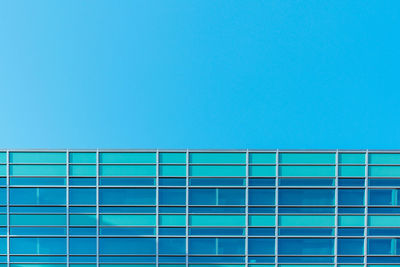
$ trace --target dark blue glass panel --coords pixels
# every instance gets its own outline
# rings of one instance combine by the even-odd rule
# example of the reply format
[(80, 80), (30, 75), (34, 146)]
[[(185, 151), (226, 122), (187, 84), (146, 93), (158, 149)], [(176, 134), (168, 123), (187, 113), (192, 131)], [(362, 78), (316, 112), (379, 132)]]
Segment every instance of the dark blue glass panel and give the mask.
[(155, 185), (155, 179), (153, 178), (100, 178), (100, 185), (103, 186), (121, 186), (125, 185), (126, 186), (151, 186)]
[(13, 213), (66, 213), (66, 207), (43, 207), (37, 206), (29, 207), (20, 206), (22, 207), (10, 207), (10, 212)]
[[(64, 178), (11, 178), (10, 181), (10, 185), (30, 185), (34, 186), (45, 185), (65, 185), (66, 183), (66, 179)], [(0, 179), (1, 182), (3, 180), (1, 179)]]
[[(183, 256), (159, 256), (159, 263), (184, 263), (186, 262), (186, 258)], [(186, 265), (181, 266), (183, 267)]]
[(367, 263), (400, 263), (400, 257), (389, 257), (385, 256), (381, 257), (373, 256), (368, 256), (367, 259)]
[(320, 238), (311, 239), (309, 238), (280, 238), (278, 241), (278, 253), (281, 255), (332, 255), (334, 246), (334, 239)]
[(96, 242), (96, 238), (90, 237), (92, 238), (69, 238), (69, 253), (72, 254), (88, 255), (89, 254), (96, 254), (96, 247), (97, 243)]
[(79, 235), (96, 235), (97, 233), (97, 229), (93, 227), (70, 227), (69, 230), (69, 234), (72, 235), (76, 236)]
[(275, 208), (273, 207), (249, 207), (248, 209), (248, 213), (254, 213), (252, 214), (257, 213), (257, 214), (264, 213), (275, 213)]
[(156, 208), (154, 207), (120, 207), (116, 206), (114, 207), (100, 207), (100, 213), (156, 213)]
[(245, 179), (239, 178), (190, 178), (189, 183), (190, 186), (244, 186), (245, 184)]
[(368, 254), (373, 255), (394, 255), (395, 253), (395, 243), (393, 239), (376, 239), (370, 238), (372, 239), (368, 239)]
[(69, 181), (69, 185), (72, 186), (96, 186), (96, 178), (70, 178)]
[(6, 189), (4, 188), (0, 188), (0, 205), (6, 205), (7, 203), (7, 196)]
[(400, 228), (369, 228), (368, 231), (368, 235), (373, 236), (400, 236)]
[(159, 178), (159, 185), (162, 186), (186, 186), (186, 178)]
[(13, 235), (30, 235), (34, 236), (47, 235), (65, 235), (66, 233), (66, 227), (11, 227), (10, 230), (10, 234)]
[(13, 205), (66, 205), (66, 192), (65, 188), (10, 188), (10, 204)]
[(189, 254), (195, 255), (196, 254), (207, 254), (212, 255), (217, 253), (217, 239), (215, 238), (189, 238)]
[(177, 235), (182, 236), (186, 235), (186, 229), (184, 228), (159, 228), (159, 235)]
[(155, 205), (156, 197), (156, 193), (155, 189), (145, 188), (101, 188), (99, 191), (99, 201), (101, 205)]
[(280, 189), (278, 197), (279, 197), (279, 204), (282, 205), (334, 205), (335, 201), (335, 189)]
[(189, 213), (240, 213), (245, 213), (245, 208), (239, 207), (190, 207), (189, 209)]
[(189, 189), (189, 205), (216, 205), (217, 199), (216, 193), (216, 189), (210, 189), (201, 188), (197, 189)]
[(205, 236), (214, 235), (219, 235), (224, 236), (222, 235), (235, 236), (240, 236), (244, 235), (244, 229), (242, 228), (190, 228), (189, 231), (189, 235), (201, 235)]
[(184, 255), (186, 251), (186, 239), (184, 238), (159, 238), (158, 242), (159, 254), (170, 255)]
[(363, 236), (364, 234), (364, 229), (362, 228), (338, 228), (338, 236)]
[(25, 262), (30, 263), (65, 263), (66, 261), (66, 256), (10, 256), (10, 261), (12, 262), (25, 263)]
[(249, 194), (248, 204), (251, 205), (274, 205), (275, 203), (275, 189), (250, 189), (248, 190)]
[(395, 214), (400, 213), (400, 207), (369, 207), (368, 209), (368, 213), (375, 214), (385, 213), (388, 214)]
[(273, 238), (249, 238), (248, 241), (248, 253), (254, 255), (273, 255), (275, 251), (275, 239)]
[(393, 205), (393, 190), (391, 189), (369, 189), (369, 195), (368, 204), (371, 205)]
[(365, 185), (365, 181), (364, 179), (352, 178), (340, 178), (339, 181), (338, 185), (341, 186), (356, 186), (363, 187)]
[(275, 234), (275, 228), (248, 228), (248, 235), (251, 236), (274, 236)]
[(79, 207), (69, 207), (69, 212), (72, 213), (96, 213), (96, 207), (87, 207), (81, 206)]
[(248, 259), (249, 263), (274, 263), (275, 259), (274, 257), (263, 257), (249, 256)]
[(364, 247), (364, 239), (346, 238), (339, 238), (337, 241), (337, 247), (338, 245), (337, 251), (338, 255), (363, 255)]
[[(100, 256), (99, 261), (100, 259), (100, 263), (155, 263), (156, 261), (156, 257), (154, 256)], [(126, 253), (122, 253), (120, 254), (124, 254)]]
[(275, 186), (275, 179), (273, 178), (250, 178), (249, 181), (249, 186)]
[(185, 205), (186, 201), (186, 189), (168, 188), (162, 188), (160, 189), (159, 190), (159, 205)]
[(33, 255), (37, 254), (39, 255), (43, 254), (47, 255), (56, 254), (66, 254), (66, 239), (59, 237), (55, 238), (39, 237), (31, 237), (27, 238), (10, 238), (10, 253), (15, 254), (29, 254)]
[(138, 228), (130, 227), (125, 227), (105, 228), (101, 227), (100, 230), (100, 235), (117, 235), (119, 236), (128, 235), (130, 236), (135, 235), (139, 236), (144, 235), (155, 235), (155, 228), (144, 228), (136, 227)]
[(156, 250), (156, 242), (155, 238), (100, 238), (100, 243), (99, 252), (102, 254), (143, 254), (141, 255), (148, 254), (155, 254)]
[(334, 261), (334, 257), (296, 257), (291, 257), (279, 256), (278, 258), (278, 262), (281, 263), (333, 263)]
[(97, 259), (96, 256), (72, 256), (74, 255), (70, 256), (69, 261), (72, 263), (96, 263)]
[(186, 213), (186, 207), (159, 207), (159, 213)]
[(279, 235), (294, 236), (332, 236), (334, 232), (334, 229), (328, 228), (280, 228), (279, 231)]
[(94, 188), (70, 188), (69, 191), (69, 204), (72, 205), (96, 205), (96, 189)]
[(215, 257), (210, 256), (206, 257), (202, 257), (190, 256), (189, 259), (189, 263), (244, 263), (245, 259), (244, 257), (239, 257), (235, 256), (227, 257), (223, 257), (213, 256)]
[(339, 189), (338, 194), (338, 204), (341, 205), (364, 205), (364, 189)]
[(330, 178), (321, 179), (313, 178), (280, 178), (279, 181), (279, 185), (282, 186), (334, 186), (334, 179)]
[(189, 238), (189, 254), (211, 254), (217, 255), (215, 254), (221, 255), (228, 254), (226, 255), (239, 254), (244, 254), (245, 239), (241, 238)]
[(396, 186), (396, 187), (400, 186), (400, 179), (380, 179), (382, 178), (377, 179), (369, 178), (369, 186)]
[[(7, 235), (7, 228), (5, 227), (0, 227), (0, 235)], [(1, 248), (0, 250), (1, 252)]]
[(364, 214), (365, 211), (363, 207), (362, 208), (352, 207), (339, 207), (338, 209), (338, 213), (341, 214)]
[(217, 205), (245, 205), (245, 189), (217, 189), (218, 196), (217, 197), (218, 201)]
[(341, 256), (343, 257), (338, 257), (337, 259), (338, 263), (363, 263), (364, 259), (364, 257), (345, 257)]
[(321, 207), (278, 207), (279, 213), (291, 213), (295, 214), (299, 213), (312, 214), (312, 213), (319, 214), (334, 214), (335, 212), (335, 208)]

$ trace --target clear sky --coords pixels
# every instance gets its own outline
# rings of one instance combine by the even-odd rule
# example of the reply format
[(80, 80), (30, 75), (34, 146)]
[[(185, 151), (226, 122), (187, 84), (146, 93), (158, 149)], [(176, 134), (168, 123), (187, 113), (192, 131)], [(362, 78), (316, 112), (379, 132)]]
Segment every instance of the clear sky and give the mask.
[(0, 130), (0, 148), (286, 148), (400, 149), (400, 88), (399, 84), (400, 40), (400, 1), (383, 1), (346, 0), (262, 1), (161, 0), (125, 1), (121, 0), (0, 1), (0, 97), (1, 101)]

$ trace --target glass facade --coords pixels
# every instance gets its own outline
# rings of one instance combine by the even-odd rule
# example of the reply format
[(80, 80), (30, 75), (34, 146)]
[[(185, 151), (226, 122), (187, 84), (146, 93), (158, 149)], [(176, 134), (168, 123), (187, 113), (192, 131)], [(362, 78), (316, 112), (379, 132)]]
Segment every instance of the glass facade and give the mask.
[(400, 266), (400, 151), (334, 150), (314, 151), (240, 150), (223, 151), (189, 150), (71, 150), (22, 151), (0, 151), (0, 267), (60, 267), (64, 266), (87, 267), (101, 266), (106, 267), (206, 267), (273, 267), (331, 266), (346, 267), (389, 267)]

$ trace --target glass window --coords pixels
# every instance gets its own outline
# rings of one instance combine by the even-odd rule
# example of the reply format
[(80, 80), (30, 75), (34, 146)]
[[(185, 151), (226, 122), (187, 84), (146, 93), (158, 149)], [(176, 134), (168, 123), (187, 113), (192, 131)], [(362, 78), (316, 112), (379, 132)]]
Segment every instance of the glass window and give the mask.
[(69, 241), (69, 253), (72, 254), (96, 254), (96, 238), (70, 238)]
[(159, 235), (164, 235), (181, 236), (185, 236), (186, 234), (186, 228), (177, 228), (173, 227), (175, 228), (159, 228)]
[(249, 153), (249, 163), (254, 164), (275, 164), (276, 160), (276, 153)]
[(341, 205), (364, 205), (364, 189), (339, 189), (338, 194), (338, 204)]
[(275, 216), (273, 215), (248, 215), (249, 225), (250, 226), (275, 226)]
[(279, 213), (286, 214), (292, 213), (297, 214), (302, 213), (313, 214), (311, 213), (318, 214), (334, 214), (335, 212), (335, 208), (333, 207), (279, 207)]
[(160, 178), (159, 181), (159, 185), (162, 186), (185, 186), (186, 184), (186, 179), (184, 178)]
[(264, 255), (273, 255), (275, 251), (275, 239), (273, 238), (249, 238), (248, 241), (248, 254), (251, 255), (261, 254)]
[(186, 242), (185, 238), (159, 238), (158, 242), (159, 250), (159, 254), (178, 255), (184, 255), (186, 252)]
[(371, 178), (367, 181), (369, 182), (369, 186), (393, 186), (400, 187), (400, 179), (389, 179), (375, 178)]
[(337, 247), (338, 245), (338, 255), (363, 255), (364, 247), (364, 239), (346, 238), (340, 238), (339, 237)]
[(335, 224), (335, 216), (331, 215), (279, 215), (279, 225), (282, 226), (334, 226)]
[(339, 166), (339, 176), (346, 177), (361, 177), (365, 176), (365, 166)]
[(249, 176), (256, 177), (254, 176), (261, 177), (267, 177), (276, 176), (276, 167), (272, 165), (273, 166), (256, 165), (252, 165), (254, 166), (249, 166)]
[(354, 186), (363, 187), (365, 185), (365, 181), (364, 179), (350, 178), (340, 178), (339, 181), (339, 186)]
[(244, 186), (245, 184), (245, 179), (243, 178), (190, 178), (188, 183), (192, 186)]
[(182, 177), (186, 176), (186, 166), (184, 165), (160, 165), (159, 168), (159, 175), (162, 176), (172, 177), (177, 176), (182, 176)]
[(73, 226), (77, 225), (82, 226), (94, 226), (97, 224), (96, 215), (94, 214), (80, 215), (80, 214), (78, 215), (70, 215), (69, 217), (70, 221), (70, 225)]
[(260, 228), (256, 228), (250, 227), (252, 228), (248, 228), (248, 235), (251, 236), (274, 236), (275, 234), (275, 228), (268, 228), (264, 227)]
[(52, 215), (42, 214), (31, 214), (27, 215), (17, 214), (12, 214), (14, 215), (10, 215), (10, 224), (13, 225), (38, 225), (36, 226), (43, 225), (65, 225), (66, 223), (66, 215), (56, 214)]
[(339, 156), (339, 163), (344, 164), (364, 164), (365, 162), (365, 154), (363, 153), (340, 153)]
[(123, 237), (125, 238), (100, 238), (99, 249), (100, 254), (118, 254), (141, 255), (152, 254), (152, 255), (156, 253), (156, 238), (133, 238), (129, 237), (129, 238)]
[(97, 174), (97, 166), (95, 165), (69, 165), (69, 175), (72, 176), (96, 176)]
[(335, 189), (280, 189), (278, 197), (279, 197), (279, 204), (282, 205), (334, 205), (335, 199)]
[(377, 226), (398, 227), (400, 224), (400, 216), (398, 215), (371, 215), (369, 216), (368, 217), (368, 225), (371, 226)]
[(52, 186), (65, 185), (66, 183), (66, 178), (58, 178), (60, 177), (54, 178), (55, 177), (47, 178), (32, 178), (19, 177), (15, 178), (10, 178), (10, 185), (28, 185), (35, 186), (48, 185)]
[(399, 205), (400, 201), (400, 190), (394, 189), (369, 189), (369, 197), (368, 204), (371, 205)]
[(70, 152), (69, 155), (69, 162), (72, 163), (95, 163), (97, 162), (96, 157), (96, 153), (94, 152)]
[(150, 152), (151, 153), (145, 152), (134, 153), (128, 152), (104, 152), (100, 153), (100, 163), (156, 163), (156, 153)]
[(232, 236), (236, 235), (243, 236), (244, 234), (244, 228), (208, 228), (210, 227), (204, 228), (199, 228), (195, 227), (197, 228), (190, 228), (189, 231), (189, 235), (209, 236), (215, 235), (216, 236), (224, 236), (222, 235)]
[(156, 165), (100, 165), (100, 175), (103, 176), (152, 176), (156, 176)]
[(168, 188), (162, 188), (160, 189), (159, 190), (159, 205), (185, 205), (186, 201), (186, 189)]
[(185, 226), (186, 224), (186, 215), (159, 215), (159, 222), (160, 226)]
[(99, 191), (99, 201), (101, 205), (155, 205), (156, 195), (155, 189), (145, 188), (101, 188)]
[(11, 152), (10, 151), (9, 156), (10, 163), (66, 163), (66, 153), (64, 152)]
[(334, 186), (335, 181), (334, 179), (326, 178), (322, 179), (314, 178), (280, 178), (279, 181), (279, 185), (282, 186)]
[(226, 254), (229, 255), (240, 254), (244, 254), (245, 243), (245, 239), (241, 238), (189, 238), (189, 254), (207, 254), (222, 255)]
[(211, 163), (220, 163), (241, 164), (245, 164), (246, 162), (246, 153), (219, 153), (221, 152), (215, 153), (206, 153), (202, 152), (198, 153), (193, 153), (193, 151), (190, 155), (189, 160), (190, 158), (190, 163), (200, 163), (204, 164)]
[(10, 175), (13, 176), (66, 176), (66, 165), (11, 165), (9, 166), (10, 170)]
[(58, 238), (50, 237), (52, 238), (38, 237), (21, 238), (10, 238), (10, 254), (26, 254), (39, 255), (46, 254), (50, 255), (61, 254), (66, 254), (66, 239), (57, 237)]
[(279, 231), (279, 235), (294, 236), (333, 236), (334, 232), (334, 229), (330, 228), (280, 228)]
[(7, 193), (6, 188), (0, 188), (0, 205), (6, 205), (7, 203)]
[(338, 236), (363, 236), (364, 234), (364, 228), (338, 228)]
[(65, 188), (10, 188), (10, 204), (13, 205), (66, 205), (66, 193)]
[(189, 218), (189, 224), (192, 226), (245, 226), (245, 221), (246, 217), (243, 215), (190, 215)]
[(148, 236), (155, 235), (155, 228), (135, 227), (109, 227), (111, 228), (105, 227), (101, 227), (100, 230), (100, 235), (111, 235), (116, 236), (114, 235), (131, 236)]
[(370, 238), (372, 239), (368, 239), (368, 254), (373, 255), (400, 255), (400, 239), (391, 238), (383, 239), (375, 239)]
[(195, 176), (204, 177), (209, 176), (214, 177), (212, 176), (219, 177), (245, 177), (246, 175), (246, 166), (238, 165), (230, 165), (232, 166), (224, 165), (192, 165), (188, 168), (190, 168), (190, 174), (191, 176)]
[(400, 154), (392, 153), (369, 153), (369, 163), (372, 164), (400, 164)]
[(335, 164), (335, 160), (336, 156), (335, 153), (280, 153), (279, 156), (279, 161), (280, 163), (289, 164), (293, 163), (298, 164)]
[(372, 177), (400, 177), (400, 166), (369, 166), (369, 176)]
[(69, 191), (69, 204), (74, 205), (96, 205), (96, 189), (94, 188), (70, 188)]
[(249, 195), (248, 205), (274, 205), (275, 203), (275, 189), (248, 189)]
[(107, 215), (101, 214), (100, 217), (100, 225), (109, 226), (155, 226), (156, 224), (156, 215), (146, 215), (140, 214), (131, 215), (123, 214)]
[(180, 163), (185, 164), (186, 162), (186, 153), (180, 153), (172, 152), (174, 153), (164, 152), (160, 152), (159, 155), (159, 162), (162, 163)]
[(335, 166), (280, 166), (279, 169), (279, 175), (285, 177), (317, 177), (334, 177), (335, 175)]
[(249, 181), (249, 186), (275, 186), (275, 179), (273, 178), (250, 178)]
[(339, 226), (364, 226), (365, 222), (365, 217), (360, 215), (339, 215), (338, 218), (338, 222)]
[[(139, 178), (119, 177), (121, 178), (115, 177), (109, 178), (100, 178), (100, 185), (105, 186), (151, 186), (155, 185), (155, 178), (148, 178), (150, 177), (144, 178)], [(79, 178), (82, 179), (84, 178)]]
[(245, 189), (238, 189), (216, 188), (218, 189), (210, 188), (193, 188), (189, 190), (189, 204), (192, 205), (245, 205)]
[(334, 239), (322, 238), (315, 239), (305, 238), (280, 238), (278, 241), (278, 253), (282, 255), (333, 255), (334, 247)]
[(368, 231), (368, 235), (371, 236), (400, 236), (400, 228), (369, 228)]

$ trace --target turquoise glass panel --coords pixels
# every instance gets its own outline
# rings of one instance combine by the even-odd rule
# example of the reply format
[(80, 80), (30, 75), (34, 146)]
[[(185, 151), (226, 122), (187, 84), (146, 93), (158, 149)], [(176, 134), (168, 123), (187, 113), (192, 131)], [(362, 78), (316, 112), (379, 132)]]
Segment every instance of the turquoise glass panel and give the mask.
[(339, 166), (339, 176), (352, 177), (364, 177), (365, 175), (365, 167), (363, 166)]
[(172, 163), (185, 164), (186, 162), (186, 153), (174, 153), (160, 152), (159, 155), (159, 162), (162, 163)]
[(186, 224), (186, 215), (159, 215), (159, 224), (162, 226), (185, 226)]
[(190, 215), (189, 218), (189, 224), (192, 226), (245, 226), (245, 215)]
[(400, 154), (392, 153), (381, 153), (383, 154), (375, 153), (369, 153), (369, 164), (400, 164)]
[(365, 222), (365, 217), (362, 215), (339, 215), (338, 218), (338, 222), (339, 226), (364, 226)]
[(296, 176), (301, 177), (307, 176), (314, 177), (320, 177), (327, 176), (331, 177), (335, 176), (335, 166), (280, 166), (279, 169), (279, 176), (296, 177)]
[(0, 217), (0, 225), (3, 226), (7, 224), (7, 215), (3, 214), (1, 214)]
[(275, 226), (275, 216), (273, 215), (248, 215), (248, 220), (249, 226)]
[(171, 177), (178, 176), (186, 176), (186, 166), (184, 165), (160, 165), (159, 168), (159, 175), (162, 176), (167, 176)]
[(69, 168), (70, 168), (69, 173), (70, 176), (96, 176), (97, 171), (96, 168), (98, 166), (94, 165), (70, 165)]
[(66, 176), (66, 165), (10, 165), (10, 175), (13, 176)]
[(242, 177), (246, 176), (246, 166), (237, 166), (239, 165), (233, 166), (235, 165), (229, 166), (225, 166), (205, 165), (194, 165), (190, 166), (190, 175), (193, 176), (220, 176), (218, 177), (225, 176), (242, 176)]
[[(10, 266), (15, 267), (66, 267), (66, 264), (23, 264), (17, 263), (15, 264), (10, 264)], [(80, 267), (80, 265), (70, 265), (76, 267)], [(1, 264), (0, 267), (2, 266)]]
[(263, 177), (270, 176), (275, 176), (276, 174), (276, 167), (274, 166), (268, 166), (257, 165), (253, 166), (249, 166), (249, 175), (252, 176), (265, 176)]
[(342, 164), (365, 164), (365, 154), (361, 153), (340, 153), (339, 156), (339, 163)]
[(378, 226), (399, 227), (400, 223), (400, 215), (369, 215), (368, 218), (368, 226)]
[(10, 163), (66, 163), (66, 153), (64, 152), (10, 152), (9, 155), (10, 159)]
[(280, 153), (279, 156), (279, 162), (285, 164), (335, 164), (335, 154), (333, 153)]
[(103, 176), (156, 176), (156, 166), (154, 165), (101, 165), (100, 168), (100, 175)]
[(0, 176), (6, 176), (7, 174), (7, 169), (6, 165), (0, 165)]
[(96, 215), (94, 214), (86, 214), (84, 215), (70, 215), (69, 218), (70, 221), (70, 225), (89, 226), (96, 226)]
[(7, 156), (6, 152), (0, 152), (0, 163), (7, 163)]
[(209, 163), (211, 164), (216, 163), (220, 163), (241, 164), (246, 164), (246, 153), (197, 153), (193, 152), (189, 154), (190, 156), (190, 163), (201, 163), (205, 164)]
[(279, 225), (282, 226), (334, 226), (335, 224), (335, 216), (327, 215), (280, 215), (279, 218)]
[(100, 163), (156, 163), (156, 153), (119, 153), (104, 152), (100, 153)]
[(15, 215), (10, 215), (10, 225), (15, 225), (13, 226), (22, 225), (40, 226), (51, 225), (66, 225), (66, 215), (53, 215), (37, 214), (33, 215), (29, 214), (30, 215), (20, 214), (13, 214)]
[(69, 155), (69, 162), (72, 163), (96, 163), (96, 153), (92, 152), (70, 152)]
[(400, 177), (400, 166), (369, 166), (369, 176), (372, 177)]
[(100, 225), (105, 226), (155, 226), (156, 224), (156, 215), (121, 215), (117, 214), (119, 215), (100, 215)]
[(275, 164), (276, 162), (276, 153), (249, 153), (249, 163), (252, 164)]

